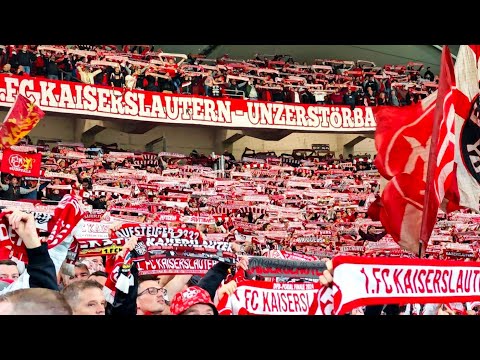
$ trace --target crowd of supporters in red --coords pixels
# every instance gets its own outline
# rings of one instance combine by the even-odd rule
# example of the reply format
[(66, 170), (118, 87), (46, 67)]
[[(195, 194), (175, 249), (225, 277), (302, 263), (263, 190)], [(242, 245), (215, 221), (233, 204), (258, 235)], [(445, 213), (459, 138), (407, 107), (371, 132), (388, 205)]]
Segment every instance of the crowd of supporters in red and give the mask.
[(75, 81), (118, 88), (123, 90), (140, 89), (151, 91), (219, 97), (227, 97), (291, 103), (348, 105), (353, 107), (360, 105), (370, 106), (385, 105), (400, 106), (413, 104), (438, 88), (438, 77), (421, 63), (411, 62), (404, 64), (377, 66), (372, 61), (356, 60), (316, 59), (313, 64), (299, 63), (287, 55), (266, 55), (256, 54), (250, 59), (231, 59), (227, 54), (215, 59), (208, 59), (201, 55), (165, 53), (151, 45), (126, 45), (119, 49), (116, 45), (102, 46), (71, 45), (67, 46), (27, 45), (0, 45), (0, 64), (3, 73), (10, 73), (25, 76), (38, 76), (56, 80)]
[[(9, 219), (11, 225), (18, 227), (19, 222), (40, 224), (53, 217), (58, 203), (70, 196), (89, 214), (75, 237), (78, 246), (73, 258), (74, 269), (69, 271), (65, 260), (53, 290), (60, 290), (74, 314), (218, 314), (216, 306), (221, 298), (234, 292), (237, 285), (231, 279), (236, 272), (248, 271), (248, 256), (262, 256), (326, 261), (337, 255), (408, 257), (417, 256), (401, 249), (385, 231), (380, 222), (369, 219), (367, 209), (379, 193), (379, 176), (369, 156), (334, 157), (330, 153), (322, 157), (293, 158), (272, 156), (267, 158), (243, 157), (238, 161), (229, 153), (207, 157), (194, 151), (190, 154), (135, 152), (120, 150), (114, 147), (65, 143), (56, 143), (52, 148), (43, 141), (33, 145), (27, 138), (12, 150), (28, 153), (43, 153), (40, 178), (19, 177), (8, 174), (1, 175), (0, 203), (4, 208), (15, 209)], [(25, 76), (44, 76), (50, 79), (87, 82), (118, 88), (212, 96), (227, 96), (272, 101), (358, 105), (408, 105), (435, 90), (437, 78), (429, 71), (421, 75), (422, 64), (376, 67), (374, 63), (331, 60), (318, 60), (311, 65), (296, 63), (287, 56), (261, 57), (239, 61), (225, 56), (214, 60), (192, 55), (166, 54), (147, 46), (126, 46), (121, 50), (113, 46), (84, 47), (38, 46), (1, 46), (3, 71)], [(142, 268), (148, 259), (132, 267), (129, 251), (140, 253), (135, 235), (114, 246), (99, 239), (112, 239), (112, 231), (126, 231), (131, 224), (141, 224), (197, 236), (204, 242), (211, 241), (226, 248), (213, 252), (197, 248), (185, 238), (189, 253), (185, 258), (211, 260), (216, 264), (198, 271), (201, 276), (193, 276), (177, 263), (167, 271)], [(426, 258), (472, 261), (479, 261), (480, 216), (464, 210), (447, 215), (440, 211), (435, 229), (426, 250)], [(436, 304), (433, 308), (418, 305), (363, 307), (350, 313), (418, 314), (423, 313), (475, 313), (476, 303), (465, 303), (458, 306)], [(14, 283), (24, 270), (7, 255), (0, 263), (0, 276), (9, 284)], [(112, 291), (111, 274), (120, 268), (126, 279), (134, 278), (124, 293)], [(78, 298), (88, 290), (94, 292), (84, 305)], [(0, 313), (11, 299), (5, 294), (0, 300)], [(177, 252), (178, 248), (159, 245), (157, 250)], [(106, 247), (118, 255), (104, 255)], [(254, 275), (255, 280), (269, 280), (261, 275)], [(36, 255), (29, 249), (29, 258)]]
[[(3, 173), (3, 206), (9, 207), (10, 200), (26, 200), (20, 208), (26, 211), (50, 214), (65, 194), (74, 194), (103, 224), (126, 223), (147, 223), (156, 226), (184, 226), (196, 228), (203, 239), (214, 239), (242, 246), (229, 249), (238, 255), (265, 256), (271, 252), (292, 253), (317, 259), (327, 259), (339, 254), (365, 256), (415, 257), (415, 255), (402, 250), (384, 230), (380, 222), (369, 219), (367, 215), (368, 205), (374, 200), (379, 188), (379, 177), (370, 158), (352, 157), (337, 160), (329, 154), (323, 158), (292, 159), (277, 157), (263, 159), (244, 157), (238, 161), (229, 160), (229, 154), (225, 152), (226, 168), (218, 171), (218, 157), (208, 159), (210, 166), (192, 165), (201, 156), (194, 151), (189, 156), (173, 153), (132, 153), (109, 148), (86, 148), (79, 144), (59, 143), (51, 149), (46, 145), (22, 145), (14, 149), (24, 151), (40, 151), (43, 155), (41, 180), (27, 178), (21, 179)], [(478, 244), (479, 216), (465, 212), (458, 212), (447, 217), (441, 212), (427, 251), (427, 258), (470, 260), (478, 260)], [(89, 269), (78, 267), (87, 277), (113, 261), (102, 259)], [(80, 242), (107, 234), (105, 229), (77, 236)], [(91, 264), (90, 258), (97, 253), (82, 254), (77, 261)], [(65, 287), (76, 277), (62, 276), (60, 284)]]

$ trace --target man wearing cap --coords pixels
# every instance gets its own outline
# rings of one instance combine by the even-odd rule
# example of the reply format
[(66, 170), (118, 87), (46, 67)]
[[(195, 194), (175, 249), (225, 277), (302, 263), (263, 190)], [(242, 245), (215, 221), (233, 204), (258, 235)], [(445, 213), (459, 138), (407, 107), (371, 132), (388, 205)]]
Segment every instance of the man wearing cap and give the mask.
[[(198, 280), (197, 285), (190, 286), (175, 294), (170, 303), (170, 313), (173, 315), (218, 315), (213, 299), (219, 300), (226, 294), (232, 294), (236, 288), (236, 281), (228, 281), (230, 265), (218, 261), (202, 278)], [(236, 264), (236, 267), (245, 271), (248, 269), (248, 257), (242, 256)], [(233, 244), (232, 248), (236, 253), (241, 249), (234, 247), (239, 244)], [(220, 286), (223, 280), (225, 284)]]
[(170, 306), (170, 311), (172, 315), (218, 315), (218, 312), (208, 292), (204, 289), (197, 286), (191, 286), (178, 293), (172, 298)]

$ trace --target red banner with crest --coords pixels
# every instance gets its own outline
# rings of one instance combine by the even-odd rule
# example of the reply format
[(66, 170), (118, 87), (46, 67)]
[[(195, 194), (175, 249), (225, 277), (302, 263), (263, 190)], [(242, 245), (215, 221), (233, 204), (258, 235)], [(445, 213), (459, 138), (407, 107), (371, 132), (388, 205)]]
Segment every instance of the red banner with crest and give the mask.
[(8, 149), (4, 149), (3, 156), (1, 163), (1, 172), (9, 173), (18, 176), (25, 176), (38, 177), (40, 174), (40, 170), (42, 155), (39, 153), (29, 154)]

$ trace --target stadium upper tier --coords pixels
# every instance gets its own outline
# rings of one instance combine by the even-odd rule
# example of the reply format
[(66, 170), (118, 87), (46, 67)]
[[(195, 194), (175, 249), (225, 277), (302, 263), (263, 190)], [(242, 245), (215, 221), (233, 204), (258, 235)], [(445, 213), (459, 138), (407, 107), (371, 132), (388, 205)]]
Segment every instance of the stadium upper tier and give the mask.
[[(197, 54), (168, 53), (149, 45), (127, 45), (120, 49), (114, 45), (54, 45), (0, 45), (0, 61), (2, 72), (28, 76), (45, 77), (51, 79), (112, 86), (118, 88), (177, 93), (204, 96), (239, 98), (292, 103), (364, 105), (408, 105), (425, 97), (438, 88), (438, 77), (420, 62), (377, 66), (373, 61), (363, 60), (317, 59), (312, 64), (300, 63), (290, 56), (280, 54), (270, 55), (254, 54), (248, 59), (233, 59), (226, 55), (213, 59)], [(350, 99), (344, 97), (351, 94)]]

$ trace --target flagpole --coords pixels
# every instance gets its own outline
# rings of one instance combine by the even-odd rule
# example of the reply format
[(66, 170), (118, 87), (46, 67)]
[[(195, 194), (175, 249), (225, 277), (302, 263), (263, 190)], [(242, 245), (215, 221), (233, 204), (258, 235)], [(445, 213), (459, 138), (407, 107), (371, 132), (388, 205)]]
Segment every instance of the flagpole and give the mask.
[[(437, 146), (439, 135), (439, 130), (443, 115), (443, 110), (445, 95), (448, 91), (448, 87), (447, 80), (444, 75), (446, 63), (445, 58), (451, 57), (448, 45), (443, 45), (440, 68), (440, 77), (435, 107), (431, 138), (430, 141), (427, 172), (426, 177), (426, 183), (423, 206), (422, 218), (419, 243), (419, 257), (423, 257), (433, 228), (428, 227), (428, 220), (429, 216), (437, 216), (438, 209), (440, 202), (444, 199), (436, 199), (435, 188), (435, 175), (437, 164), (438, 151)], [(433, 201), (437, 202), (434, 205)]]

